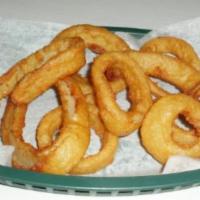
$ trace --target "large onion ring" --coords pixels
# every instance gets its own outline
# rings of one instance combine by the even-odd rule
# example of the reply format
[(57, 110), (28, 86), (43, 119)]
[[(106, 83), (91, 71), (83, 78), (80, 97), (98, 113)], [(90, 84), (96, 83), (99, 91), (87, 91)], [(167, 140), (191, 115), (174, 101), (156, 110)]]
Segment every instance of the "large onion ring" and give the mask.
[[(124, 136), (139, 128), (146, 113), (150, 107), (152, 103), (148, 81), (142, 70), (133, 59), (129, 59), (131, 58), (125, 53), (121, 52), (114, 52), (110, 53), (105, 53), (96, 58), (93, 63), (91, 70), (91, 76), (94, 89), (96, 97), (97, 104), (98, 104), (101, 117), (107, 129), (112, 133), (119, 136)], [(110, 86), (105, 76), (105, 71), (111, 67), (118, 70), (122, 73), (128, 88), (128, 92), (129, 98), (132, 104), (134, 101), (134, 105), (131, 106), (130, 111), (126, 112), (120, 109), (120, 108), (115, 101), (115, 95)]]
[(75, 38), (71, 44), (67, 49), (61, 52), (57, 55), (50, 59), (42, 66), (39, 69), (35, 70), (27, 75), (26, 76), (16, 87), (11, 96), (13, 102), (20, 104), (26, 104), (38, 96), (46, 90), (53, 85), (59, 80), (78, 71), (85, 63), (85, 55), (84, 50), (85, 48), (83, 40), (80, 38)]
[[(168, 95), (160, 99), (152, 106), (150, 110), (145, 117), (142, 126), (141, 131), (141, 135), (142, 143), (148, 152), (156, 159), (161, 163), (165, 163), (169, 157), (169, 156), (178, 154), (192, 156), (190, 157), (195, 157), (200, 158), (200, 141), (199, 137), (200, 125), (200, 117), (199, 113), (200, 111), (200, 103), (189, 96), (182, 94), (177, 94), (175, 95)], [(193, 125), (196, 132), (196, 139), (194, 143), (188, 147), (176, 143), (172, 138), (172, 129), (174, 121), (178, 114), (184, 115), (189, 122)]]
[(45, 64), (48, 60), (53, 58), (57, 55), (58, 55), (62, 52), (72, 47), (77, 42), (77, 38), (68, 38), (61, 41), (56, 42), (52, 43), (33, 53), (27, 57), (23, 59), (18, 62), (13, 66), (4, 74), (0, 77), (0, 99), (10, 94), (18, 82), (23, 78), (29, 73), (40, 67)]
[[(6, 109), (6, 111), (10, 111), (13, 116), (13, 119), (9, 118), (10, 114), (6, 114), (3, 123), (6, 124), (2, 127), (9, 128), (5, 131), (10, 135), (10, 139), (11, 144), (15, 146), (15, 151), (13, 155), (13, 167), (27, 169), (44, 172), (59, 174), (63, 174), (67, 173), (78, 163), (85, 153), (87, 149), (89, 142), (89, 122), (86, 102), (82, 93), (78, 87), (70, 81), (64, 82), (59, 80), (58, 86), (58, 90), (60, 94), (62, 104), (63, 114), (63, 125), (60, 133), (58, 137), (51, 146), (39, 151), (35, 149), (30, 145), (24, 142), (21, 135), (24, 123), (19, 123), (18, 117), (24, 119), (26, 112), (22, 110), (22, 112), (16, 112), (16, 110), (20, 108), (20, 105), (14, 105), (10, 107), (13, 109)], [(6, 126), (10, 123), (10, 127)], [(14, 133), (18, 131), (20, 134)]]

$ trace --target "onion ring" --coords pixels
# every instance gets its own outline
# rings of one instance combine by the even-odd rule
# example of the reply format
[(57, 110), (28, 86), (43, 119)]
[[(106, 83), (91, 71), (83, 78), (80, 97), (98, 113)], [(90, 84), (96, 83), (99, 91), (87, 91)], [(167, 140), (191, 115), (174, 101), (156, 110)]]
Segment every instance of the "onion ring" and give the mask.
[[(89, 83), (88, 79), (81, 76), (77, 74), (76, 74), (71, 77), (75, 83), (79, 86), (84, 96), (87, 103), (87, 107), (89, 115), (89, 119), (90, 127), (94, 129), (96, 133), (97, 134), (101, 137), (103, 137), (102, 133), (106, 131), (103, 123), (99, 115), (99, 111), (96, 104), (94, 97), (94, 93), (92, 88)], [(56, 129), (57, 125), (55, 124), (61, 124), (60, 120), (62, 120), (58, 117), (56, 118), (55, 116), (60, 116), (59, 113), (61, 112), (59, 107), (50, 112), (52, 117), (49, 117), (47, 113), (40, 122), (42, 123), (38, 126), (36, 135), (36, 139), (38, 144), (38, 148), (42, 149), (43, 148), (47, 146), (47, 144), (50, 144), (52, 140), (52, 134)], [(52, 118), (54, 118), (54, 123), (49, 123), (48, 120)], [(45, 122), (42, 121), (45, 120)]]
[[(69, 172), (72, 174), (84, 174), (93, 173), (105, 167), (113, 161), (116, 151), (118, 143), (118, 137), (113, 135), (108, 132), (105, 132), (101, 134), (101, 139), (102, 145), (101, 150), (97, 153), (96, 154), (87, 156), (81, 159), (79, 163)], [(45, 148), (52, 145), (53, 139), (52, 141), (53, 135), (60, 128), (62, 121), (62, 111), (59, 106), (59, 108), (54, 109), (49, 112), (44, 116), (40, 122), (38, 127), (37, 128), (37, 140), (38, 148), (41, 149)]]
[(59, 80), (78, 71), (85, 63), (85, 57), (84, 50), (85, 48), (84, 43), (81, 38), (75, 38), (73, 39), (68, 39), (69, 41), (69, 45), (67, 49), (63, 51), (62, 51), (57, 55), (48, 60), (47, 62), (38, 69), (30, 73), (17, 85), (15, 89), (11, 95), (12, 101), (18, 104), (26, 104), (41, 94), (46, 90), (53, 85)]
[[(156, 53), (135, 52), (131, 51), (126, 51), (127, 55), (138, 63), (139, 67), (140, 65), (144, 71), (146, 75), (161, 79), (175, 86), (182, 91), (182, 92), (187, 93), (196, 86), (200, 83), (200, 74), (199, 72), (183, 62), (177, 59)], [(152, 93), (153, 94), (158, 97), (164, 96), (170, 93), (168, 92), (167, 92), (162, 89), (153, 83), (149, 82)], [(123, 88), (122, 84), (121, 83), (121, 88)]]
[(170, 36), (160, 36), (162, 37), (158, 37), (151, 39), (145, 43), (143, 45), (140, 50), (140, 51), (145, 52), (150, 52), (161, 53), (165, 54), (169, 53), (175, 56), (179, 59), (186, 63), (186, 64), (191, 66), (198, 71), (200, 71), (200, 60), (198, 56), (193, 48), (189, 43), (182, 39)]
[[(178, 94), (174, 95), (168, 95), (159, 99), (151, 108), (145, 117), (141, 129), (141, 134), (142, 144), (151, 155), (160, 162), (164, 164), (168, 160), (169, 156), (178, 154), (185, 155), (193, 157), (200, 157), (200, 142), (199, 138), (200, 124), (200, 118), (199, 114), (200, 110), (200, 103), (189, 96), (182, 94)], [(192, 146), (186, 147), (176, 143), (172, 138), (172, 125), (174, 120), (180, 113), (184, 115), (189, 122), (194, 126), (196, 137), (196, 139)]]
[(72, 26), (68, 28), (67, 28), (61, 32), (54, 38), (52, 42), (63, 40), (64, 38), (73, 37), (80, 37), (84, 40), (86, 47), (90, 49), (92, 51), (99, 54), (110, 51), (122, 51), (130, 49), (127, 43), (121, 38), (115, 34), (102, 27), (99, 27), (87, 24), (81, 24), (79, 25)]
[(67, 39), (60, 41), (52, 43), (33, 53), (27, 57), (23, 59), (18, 62), (13, 66), (4, 74), (0, 77), (0, 99), (10, 94), (19, 81), (23, 78), (29, 73), (40, 67), (45, 64), (48, 60), (53, 58), (54, 57), (58, 54), (58, 55), (70, 47), (76, 42), (77, 42), (77, 38), (69, 38), (71, 39)]
[[(99, 111), (106, 128), (112, 133), (119, 136), (124, 136), (137, 129), (141, 124), (144, 116), (150, 107), (152, 103), (148, 81), (142, 70), (133, 59), (130, 59), (126, 52), (111, 52), (109, 53), (105, 53), (96, 58), (93, 63), (91, 70), (91, 76), (96, 98), (97, 103), (99, 107)], [(129, 90), (128, 89), (129, 98), (132, 104), (134, 101), (134, 105), (131, 106), (130, 111), (126, 112), (120, 109), (115, 100), (114, 93), (108, 83), (105, 76), (105, 71), (110, 67), (118, 70), (122, 73)]]
[(189, 91), (200, 82), (200, 73), (183, 62), (180, 61), (174, 58), (169, 57), (155, 53), (150, 53), (134, 52), (128, 51), (130, 52), (125, 52), (141, 66), (144, 71), (145, 74), (152, 77), (159, 78), (170, 83), (175, 86), (183, 92), (186, 93)]
[[(20, 105), (14, 105), (10, 107), (14, 109), (6, 109), (14, 112), (13, 119), (7, 117), (7, 120), (11, 119), (10, 123), (10, 127), (7, 131), (13, 138), (10, 142), (15, 146), (15, 150), (13, 156), (13, 166), (17, 168), (29, 169), (32, 170), (57, 174), (63, 174), (67, 173), (78, 163), (85, 153), (87, 149), (89, 142), (89, 122), (86, 102), (82, 93), (78, 87), (70, 81), (59, 81), (57, 85), (58, 90), (60, 94), (62, 104), (63, 114), (63, 125), (59, 136), (50, 147), (48, 147), (40, 151), (35, 149), (30, 145), (24, 142), (22, 137), (14, 132), (18, 131), (22, 134), (23, 123), (18, 124), (18, 116), (22, 116), (21, 119), (24, 119), (26, 112), (23, 111), (22, 113), (18, 112), (16, 114), (16, 109), (20, 108)], [(8, 124), (5, 119), (2, 122)], [(15, 126), (17, 123), (18, 125), (16, 130)], [(11, 116), (8, 113), (7, 116)], [(8, 128), (8, 126), (4, 126)]]
[[(93, 91), (86, 78), (84, 78), (78, 75), (73, 75), (72, 77), (76, 84), (78, 84), (84, 95), (88, 106), (89, 116), (90, 127), (92, 127), (101, 139), (102, 146), (100, 151), (94, 155), (90, 155), (81, 159), (79, 163), (69, 172), (72, 174), (84, 174), (93, 173), (105, 167), (110, 164), (113, 160), (117, 149), (118, 143), (118, 137), (111, 134), (106, 130), (99, 116), (99, 112), (96, 106), (93, 95)], [(37, 128), (36, 136), (37, 144), (39, 149), (43, 149), (47, 147), (52, 145), (53, 140), (52, 138), (56, 131), (58, 131), (61, 126), (62, 120), (62, 111), (60, 107), (52, 110), (45, 115), (40, 122)]]
[[(126, 51), (127, 55), (138, 63), (139, 67), (140, 65), (144, 71), (146, 75), (161, 79), (175, 86), (183, 92), (189, 95), (190, 91), (200, 84), (200, 73), (192, 67), (177, 59), (167, 56), (156, 53), (134, 52), (136, 51)], [(150, 80), (149, 79), (149, 83), (152, 94), (159, 98), (160, 97), (164, 96), (170, 93), (161, 88), (154, 83)], [(120, 85), (118, 82), (118, 89), (121, 90), (125, 87), (125, 84), (121, 81)], [(114, 71), (111, 69), (113, 77), (115, 77), (115, 73), (117, 73), (117, 77), (120, 77), (119, 72)], [(115, 79), (110, 76), (110, 78), (108, 74), (108, 78), (109, 80), (113, 80)]]

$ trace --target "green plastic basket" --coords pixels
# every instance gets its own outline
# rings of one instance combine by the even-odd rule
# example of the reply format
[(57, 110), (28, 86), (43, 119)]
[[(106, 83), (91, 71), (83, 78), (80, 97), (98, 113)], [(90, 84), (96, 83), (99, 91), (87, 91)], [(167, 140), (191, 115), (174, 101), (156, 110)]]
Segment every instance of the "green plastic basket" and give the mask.
[[(52, 175), (48, 174), (31, 172), (31, 171), (20, 170), (8, 167), (0, 166), (0, 183), (4, 185), (21, 188), (47, 192), (68, 194), (81, 195), (90, 195), (94, 196), (99, 195), (113, 196), (126, 195), (134, 195), (152, 193), (158, 193), (168, 191), (172, 191), (200, 185), (200, 170), (195, 170), (181, 173), (177, 173), (165, 175), (160, 175), (125, 177), (98, 177), (76, 176), (68, 176)], [(150, 31), (150, 30), (145, 29), (127, 28), (117, 27), (106, 27), (114, 32), (117, 31), (124, 32), (128, 33), (136, 38), (140, 38)]]

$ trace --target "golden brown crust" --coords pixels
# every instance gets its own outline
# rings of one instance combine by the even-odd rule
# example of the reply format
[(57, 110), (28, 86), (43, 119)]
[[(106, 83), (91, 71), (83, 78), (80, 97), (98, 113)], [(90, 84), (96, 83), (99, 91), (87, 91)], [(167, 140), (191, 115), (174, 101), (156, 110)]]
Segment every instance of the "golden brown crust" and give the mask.
[(50, 59), (58, 54), (64, 50), (69, 47), (69, 43), (67, 40), (63, 40), (53, 43), (51, 43), (46, 46), (35, 52), (23, 59), (18, 62), (13, 66), (4, 74), (0, 76), (0, 99), (10, 94), (18, 82), (24, 78), (27, 74), (39, 68)]
[[(85, 153), (87, 149), (89, 142), (89, 125), (87, 107), (86, 103), (82, 94), (80, 90), (72, 83), (68, 81), (66, 82), (60, 81), (57, 85), (61, 98), (63, 113), (63, 124), (60, 133), (58, 137), (51, 146), (47, 147), (42, 150), (36, 150), (30, 145), (24, 142), (22, 138), (17, 134), (19, 130), (21, 134), (24, 123), (22, 119), (24, 119), (26, 112), (20, 112), (18, 105), (14, 105), (14, 110), (10, 108), (10, 111), (13, 111), (13, 118), (9, 124), (11, 128), (7, 130), (13, 139), (10, 143), (15, 146), (15, 150), (13, 156), (13, 166), (17, 168), (28, 169), (38, 171), (51, 173), (58, 174), (63, 174), (67, 173), (78, 163)], [(73, 96), (75, 99), (75, 109), (73, 113), (71, 113), (71, 107), (70, 98)], [(65, 152), (66, 154), (60, 153)], [(64, 156), (67, 154), (69, 156)]]
[(182, 39), (171, 36), (161, 36), (149, 40), (145, 43), (143, 45), (140, 50), (140, 51), (145, 52), (150, 52), (166, 54), (171, 54), (186, 63), (186, 64), (191, 66), (198, 71), (200, 71), (200, 60), (197, 54), (194, 49), (189, 43)]
[(175, 86), (183, 92), (187, 92), (188, 91), (200, 82), (200, 73), (196, 70), (183, 62), (174, 58), (165, 56), (157, 53), (151, 53), (135, 52), (127, 51), (126, 53), (133, 59), (141, 66), (144, 71), (145, 74), (152, 77), (159, 78)]
[[(144, 116), (150, 107), (152, 103), (148, 81), (141, 68), (136, 62), (127, 55), (127, 52), (113, 52), (111, 53), (105, 53), (96, 58), (93, 63), (91, 72), (91, 76), (98, 105), (101, 117), (107, 129), (112, 133), (119, 136), (124, 136), (129, 134), (138, 128), (141, 124)], [(122, 111), (115, 101), (115, 95), (108, 83), (105, 76), (105, 72), (110, 66), (114, 69), (120, 70), (127, 85), (128, 89), (128, 95), (132, 105), (128, 112)]]
[[(73, 79), (77, 85), (79, 85), (85, 97), (87, 103), (89, 116), (90, 125), (100, 137), (102, 143), (101, 148), (98, 153), (84, 157), (80, 161), (70, 172), (72, 174), (84, 174), (93, 173), (105, 167), (110, 164), (113, 160), (117, 149), (118, 143), (118, 137), (113, 135), (106, 130), (100, 118), (98, 109), (94, 101), (93, 93), (92, 89), (87, 80), (87, 79), (82, 77), (78, 75), (73, 75)], [(62, 121), (62, 111), (61, 106), (57, 108), (52, 110), (46, 114), (44, 116), (37, 127), (37, 131), (36, 135), (38, 147), (39, 149), (43, 149), (52, 145), (53, 141), (53, 134), (60, 129)]]
[(102, 27), (99, 27), (87, 24), (81, 24), (79, 25), (72, 26), (68, 28), (67, 28), (57, 35), (53, 40), (53, 42), (63, 40), (64, 38), (73, 37), (81, 37), (84, 41), (86, 45), (86, 47), (96, 53), (101, 53), (111, 51), (122, 51), (130, 49), (127, 43), (121, 38), (115, 34)]
[[(110, 164), (113, 160), (117, 149), (118, 143), (118, 137), (113, 135), (106, 131), (103, 133), (101, 133), (101, 138), (100, 138), (102, 143), (101, 148), (98, 153), (92, 155), (86, 156), (80, 160), (80, 161), (70, 172), (70, 174), (84, 174), (93, 173), (105, 167)], [(41, 120), (37, 129), (37, 137), (38, 147), (39, 149), (43, 149), (52, 145), (53, 141), (53, 136), (56, 131), (58, 131), (61, 125), (62, 121), (62, 111), (60, 108), (56, 108), (47, 113)], [(98, 119), (93, 119), (96, 120)]]
[(71, 38), (71, 39), (67, 39), (68, 45), (68, 47), (64, 50), (55, 56), (50, 59), (43, 65), (38, 69), (28, 74), (16, 87), (11, 96), (13, 102), (20, 104), (27, 104), (57, 82), (58, 80), (62, 79), (67, 76), (77, 72), (85, 63), (84, 44), (81, 38)]
[(150, 110), (145, 117), (142, 126), (141, 130), (141, 134), (142, 144), (151, 155), (160, 162), (164, 164), (171, 155), (177, 155), (175, 154), (185, 155), (193, 157), (200, 157), (200, 142), (198, 137), (196, 137), (196, 142), (190, 143), (190, 146), (184, 146), (179, 144), (181, 143), (177, 143), (173, 140), (172, 133), (172, 126), (176, 117), (180, 114), (184, 115), (189, 122), (194, 126), (196, 134), (199, 135), (200, 119), (200, 114), (199, 116), (200, 108), (200, 103), (192, 98), (183, 94), (178, 94), (174, 95), (168, 95), (160, 99), (152, 106)]

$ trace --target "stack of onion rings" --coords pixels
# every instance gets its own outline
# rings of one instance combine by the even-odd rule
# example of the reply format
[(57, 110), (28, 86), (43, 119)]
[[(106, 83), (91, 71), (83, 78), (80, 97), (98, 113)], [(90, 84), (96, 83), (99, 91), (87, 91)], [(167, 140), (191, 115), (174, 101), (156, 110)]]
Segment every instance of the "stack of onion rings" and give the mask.
[[(181, 39), (170, 37), (161, 37), (153, 39), (144, 44), (138, 52), (131, 50), (125, 41), (118, 36), (104, 28), (91, 25), (84, 24), (70, 27), (60, 33), (45, 47), (20, 61), (0, 77), (0, 99), (8, 96), (8, 100), (1, 124), (2, 140), (4, 144), (14, 145), (15, 149), (12, 158), (12, 165), (17, 168), (56, 174), (84, 174), (93, 173), (111, 164), (115, 157), (120, 137), (128, 135), (141, 128), (141, 141), (144, 147), (155, 159), (164, 164), (171, 155), (181, 154), (200, 158), (200, 145), (199, 141), (200, 121), (198, 114), (200, 110), (200, 104), (196, 99), (200, 94), (200, 61), (192, 46)], [(25, 124), (25, 118), (28, 107), (31, 102), (45, 91), (52, 87), (57, 90), (61, 104), (44, 115), (37, 127), (36, 135), (37, 149), (23, 140), (23, 128)], [(98, 55), (91, 65), (88, 77), (82, 77), (78, 73), (85, 63), (85, 51), (86, 47)], [(101, 147), (98, 152), (92, 155), (85, 155), (90, 142), (90, 131), (91, 127), (101, 140)], [(131, 106), (128, 111), (123, 111), (116, 102), (116, 94), (126, 88)], [(158, 78), (171, 84), (178, 88), (181, 94), (172, 95), (154, 83), (149, 77)], [(177, 126), (174, 120), (179, 114), (183, 115), (188, 122), (194, 127), (189, 130), (185, 130)], [(158, 98), (153, 102), (152, 94)], [(173, 57), (167, 54), (171, 53)]]
[[(13, 155), (13, 167), (60, 174), (69, 173), (70, 169), (75, 165), (75, 161), (69, 160), (70, 164), (64, 159), (58, 155), (62, 150), (67, 152), (71, 147), (73, 157), (77, 152), (78, 154), (74, 157), (80, 159), (79, 147), (75, 150), (69, 145), (62, 148), (62, 141), (64, 141), (63, 131), (67, 132), (67, 129), (63, 128), (62, 125), (70, 122), (63, 120), (63, 106), (59, 108), (60, 112), (59, 128), (61, 126), (61, 132), (55, 141), (51, 140), (51, 144), (45, 145), (41, 149), (40, 145), (43, 144), (41, 139), (44, 135), (38, 139), (39, 148), (35, 149), (31, 145), (24, 142), (22, 135), (22, 130), (25, 124), (24, 123), (27, 105), (42, 93), (55, 84), (60, 88), (65, 87), (59, 87), (60, 83), (59, 80), (77, 72), (85, 63), (85, 56), (84, 54), (85, 46), (95, 52), (100, 53), (111, 50), (125, 50), (129, 49), (128, 45), (119, 37), (103, 28), (87, 25), (79, 25), (65, 30), (64, 37), (57, 37), (46, 47), (40, 50), (19, 62), (1, 77), (3, 90), (2, 97), (7, 96), (12, 90), (11, 98), (9, 99), (1, 125), (3, 144), (10, 144), (15, 146), (15, 151)], [(71, 173), (91, 173), (104, 167), (112, 162), (117, 146), (118, 138), (107, 131), (98, 115), (98, 108), (96, 107), (92, 89), (89, 85), (87, 80), (74, 74), (73, 81), (80, 86), (84, 94), (84, 97), (87, 101), (87, 109), (90, 117), (89, 122), (99, 135), (102, 141), (102, 150), (96, 155), (90, 156), (82, 161), (75, 167)], [(83, 110), (71, 120), (80, 125), (89, 128), (86, 117)], [(74, 147), (81, 146), (85, 153), (86, 148), (83, 148), (83, 144), (78, 144), (72, 139), (71, 143)], [(75, 127), (74, 131), (83, 134), (88, 132)], [(62, 101), (64, 90), (60, 89), (61, 100)], [(45, 127), (38, 126), (38, 133)], [(66, 96), (65, 101), (71, 102), (70, 98)], [(115, 88), (116, 83), (111, 83), (111, 87)], [(84, 125), (79, 122), (83, 117)], [(48, 120), (41, 120), (41, 124), (44, 121), (48, 124)], [(68, 131), (73, 133), (73, 126)], [(83, 135), (82, 142), (87, 141)], [(54, 121), (54, 129), (56, 126), (55, 119)], [(88, 34), (82, 34), (84, 30)], [(45, 119), (51, 114), (47, 114)], [(106, 41), (101, 43), (102, 39)], [(8, 91), (5, 92), (5, 86)], [(65, 94), (68, 90), (65, 88)], [(71, 109), (68, 109), (70, 115)], [(108, 39), (111, 42), (107, 43)], [(59, 147), (57, 150), (55, 146)], [(80, 28), (82, 31), (78, 31)], [(83, 150), (82, 155), (83, 158)]]

